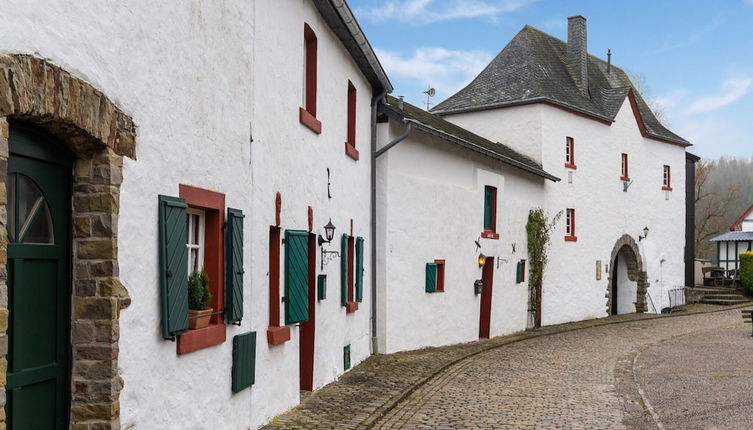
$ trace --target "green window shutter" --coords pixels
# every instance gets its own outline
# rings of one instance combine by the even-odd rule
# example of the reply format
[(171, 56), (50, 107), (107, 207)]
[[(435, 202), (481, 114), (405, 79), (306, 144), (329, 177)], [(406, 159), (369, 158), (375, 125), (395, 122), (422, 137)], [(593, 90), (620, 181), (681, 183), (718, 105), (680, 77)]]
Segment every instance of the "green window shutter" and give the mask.
[(348, 299), (348, 241), (349, 237), (344, 233), (341, 238), (341, 305), (346, 307)]
[(516, 283), (518, 283), (522, 282), (522, 264), (519, 260), (519, 262), (517, 262), (516, 275)]
[(356, 238), (355, 247), (356, 258), (355, 265), (355, 294), (357, 302), (362, 302), (363, 296), (363, 274), (364, 270), (363, 265), (363, 250), (364, 240), (361, 236)]
[(426, 281), (425, 290), (430, 293), (436, 291), (437, 269), (437, 263), (426, 263)]
[(164, 339), (174, 339), (176, 335), (186, 332), (188, 327), (187, 257), (186, 236), (186, 212), (187, 206), (184, 200), (180, 198), (158, 195), (159, 237), (160, 286), (161, 330)]
[(325, 274), (320, 274), (317, 278), (317, 287), (318, 299), (319, 301), (324, 300), (326, 299), (327, 285), (327, 275)]
[(225, 309), (227, 322), (230, 324), (236, 324), (240, 325), (243, 315), (243, 276), (244, 272), (243, 257), (243, 222), (244, 216), (241, 210), (228, 208), (227, 212), (226, 245), (226, 251), (225, 255), (226, 263), (226, 281), (225, 290), (226, 298)]
[(309, 233), (305, 231), (295, 230), (286, 230), (285, 235), (285, 324), (287, 325), (307, 321), (309, 317), (308, 312), (308, 247)]
[(255, 380), (255, 363), (256, 341), (256, 332), (251, 332), (234, 336), (233, 341), (232, 384), (232, 392), (236, 393), (254, 384)]
[(493, 211), (493, 187), (485, 186), (484, 207), (484, 230), (494, 230), (492, 215)]

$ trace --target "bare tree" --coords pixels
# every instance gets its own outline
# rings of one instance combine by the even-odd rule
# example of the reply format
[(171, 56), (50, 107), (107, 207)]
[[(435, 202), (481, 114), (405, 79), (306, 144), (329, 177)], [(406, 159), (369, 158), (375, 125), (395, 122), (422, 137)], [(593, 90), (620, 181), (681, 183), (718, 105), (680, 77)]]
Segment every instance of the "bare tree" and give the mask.
[(661, 123), (665, 126), (669, 126), (670, 125), (664, 108), (657, 102), (650, 89), (647, 83), (647, 81), (644, 75), (639, 73), (627, 72), (628, 76), (632, 83), (635, 89), (641, 96), (659, 121)]
[(710, 175), (717, 166), (714, 161), (701, 159), (695, 165), (695, 202), (696, 212), (695, 235), (695, 245), (697, 256), (709, 256), (713, 250), (708, 240), (713, 236), (723, 231), (728, 227), (725, 218), (733, 204), (740, 197), (740, 189), (738, 184), (729, 185), (725, 190), (714, 189), (709, 182)]

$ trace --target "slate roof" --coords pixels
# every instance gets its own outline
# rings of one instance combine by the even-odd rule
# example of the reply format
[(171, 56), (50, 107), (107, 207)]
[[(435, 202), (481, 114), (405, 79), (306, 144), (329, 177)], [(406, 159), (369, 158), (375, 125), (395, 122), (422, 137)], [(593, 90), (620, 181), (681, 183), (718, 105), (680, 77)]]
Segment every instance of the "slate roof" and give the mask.
[(611, 73), (607, 73), (607, 62), (588, 54), (588, 84), (589, 96), (584, 95), (576, 81), (574, 69), (570, 67), (567, 51), (567, 43), (528, 25), (523, 28), (475, 79), (463, 89), (434, 107), (431, 111), (438, 115), (496, 108), (530, 103), (545, 102), (573, 110), (606, 122), (612, 122), (631, 89), (644, 126), (646, 136), (685, 146), (691, 145), (688, 141), (670, 131), (661, 124), (633, 85), (626, 73), (612, 64)]
[(711, 242), (728, 241), (753, 241), (753, 231), (745, 231), (747, 232), (739, 231), (730, 231), (710, 239)]
[(403, 101), (403, 108), (399, 108), (399, 99), (387, 94), (384, 102), (379, 104), (379, 111), (392, 118), (407, 123), (420, 130), (439, 137), (445, 140), (482, 154), (509, 165), (547, 179), (558, 182), (559, 178), (543, 170), (542, 166), (530, 158), (501, 143), (496, 143), (449, 122), (435, 115)]

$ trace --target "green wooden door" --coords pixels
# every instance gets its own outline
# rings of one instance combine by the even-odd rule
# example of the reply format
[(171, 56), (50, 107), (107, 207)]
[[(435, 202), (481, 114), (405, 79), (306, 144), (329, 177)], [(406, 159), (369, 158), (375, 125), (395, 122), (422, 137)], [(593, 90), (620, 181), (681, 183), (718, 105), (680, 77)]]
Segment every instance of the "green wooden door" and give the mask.
[(71, 175), (69, 159), (60, 149), (60, 144), (47, 136), (33, 133), (25, 129), (11, 128), (9, 143), (10, 152), (7, 181), (8, 250), (9, 338), (6, 413), (10, 429), (63, 429), (68, 427), (70, 348), (69, 334), (70, 304), (70, 227)]

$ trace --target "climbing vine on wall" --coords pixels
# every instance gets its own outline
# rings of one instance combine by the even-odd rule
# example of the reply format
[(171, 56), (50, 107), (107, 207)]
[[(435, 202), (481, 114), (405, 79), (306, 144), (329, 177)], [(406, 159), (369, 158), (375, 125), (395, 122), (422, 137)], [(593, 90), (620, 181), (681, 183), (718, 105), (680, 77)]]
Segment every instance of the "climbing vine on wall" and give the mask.
[(529, 302), (529, 310), (535, 311), (538, 307), (544, 271), (546, 265), (548, 260), (547, 250), (550, 240), (551, 234), (556, 224), (562, 215), (562, 211), (558, 212), (550, 221), (547, 217), (543, 209), (538, 208), (530, 210), (526, 227), (528, 242), (529, 274), (529, 287), (531, 292)]

